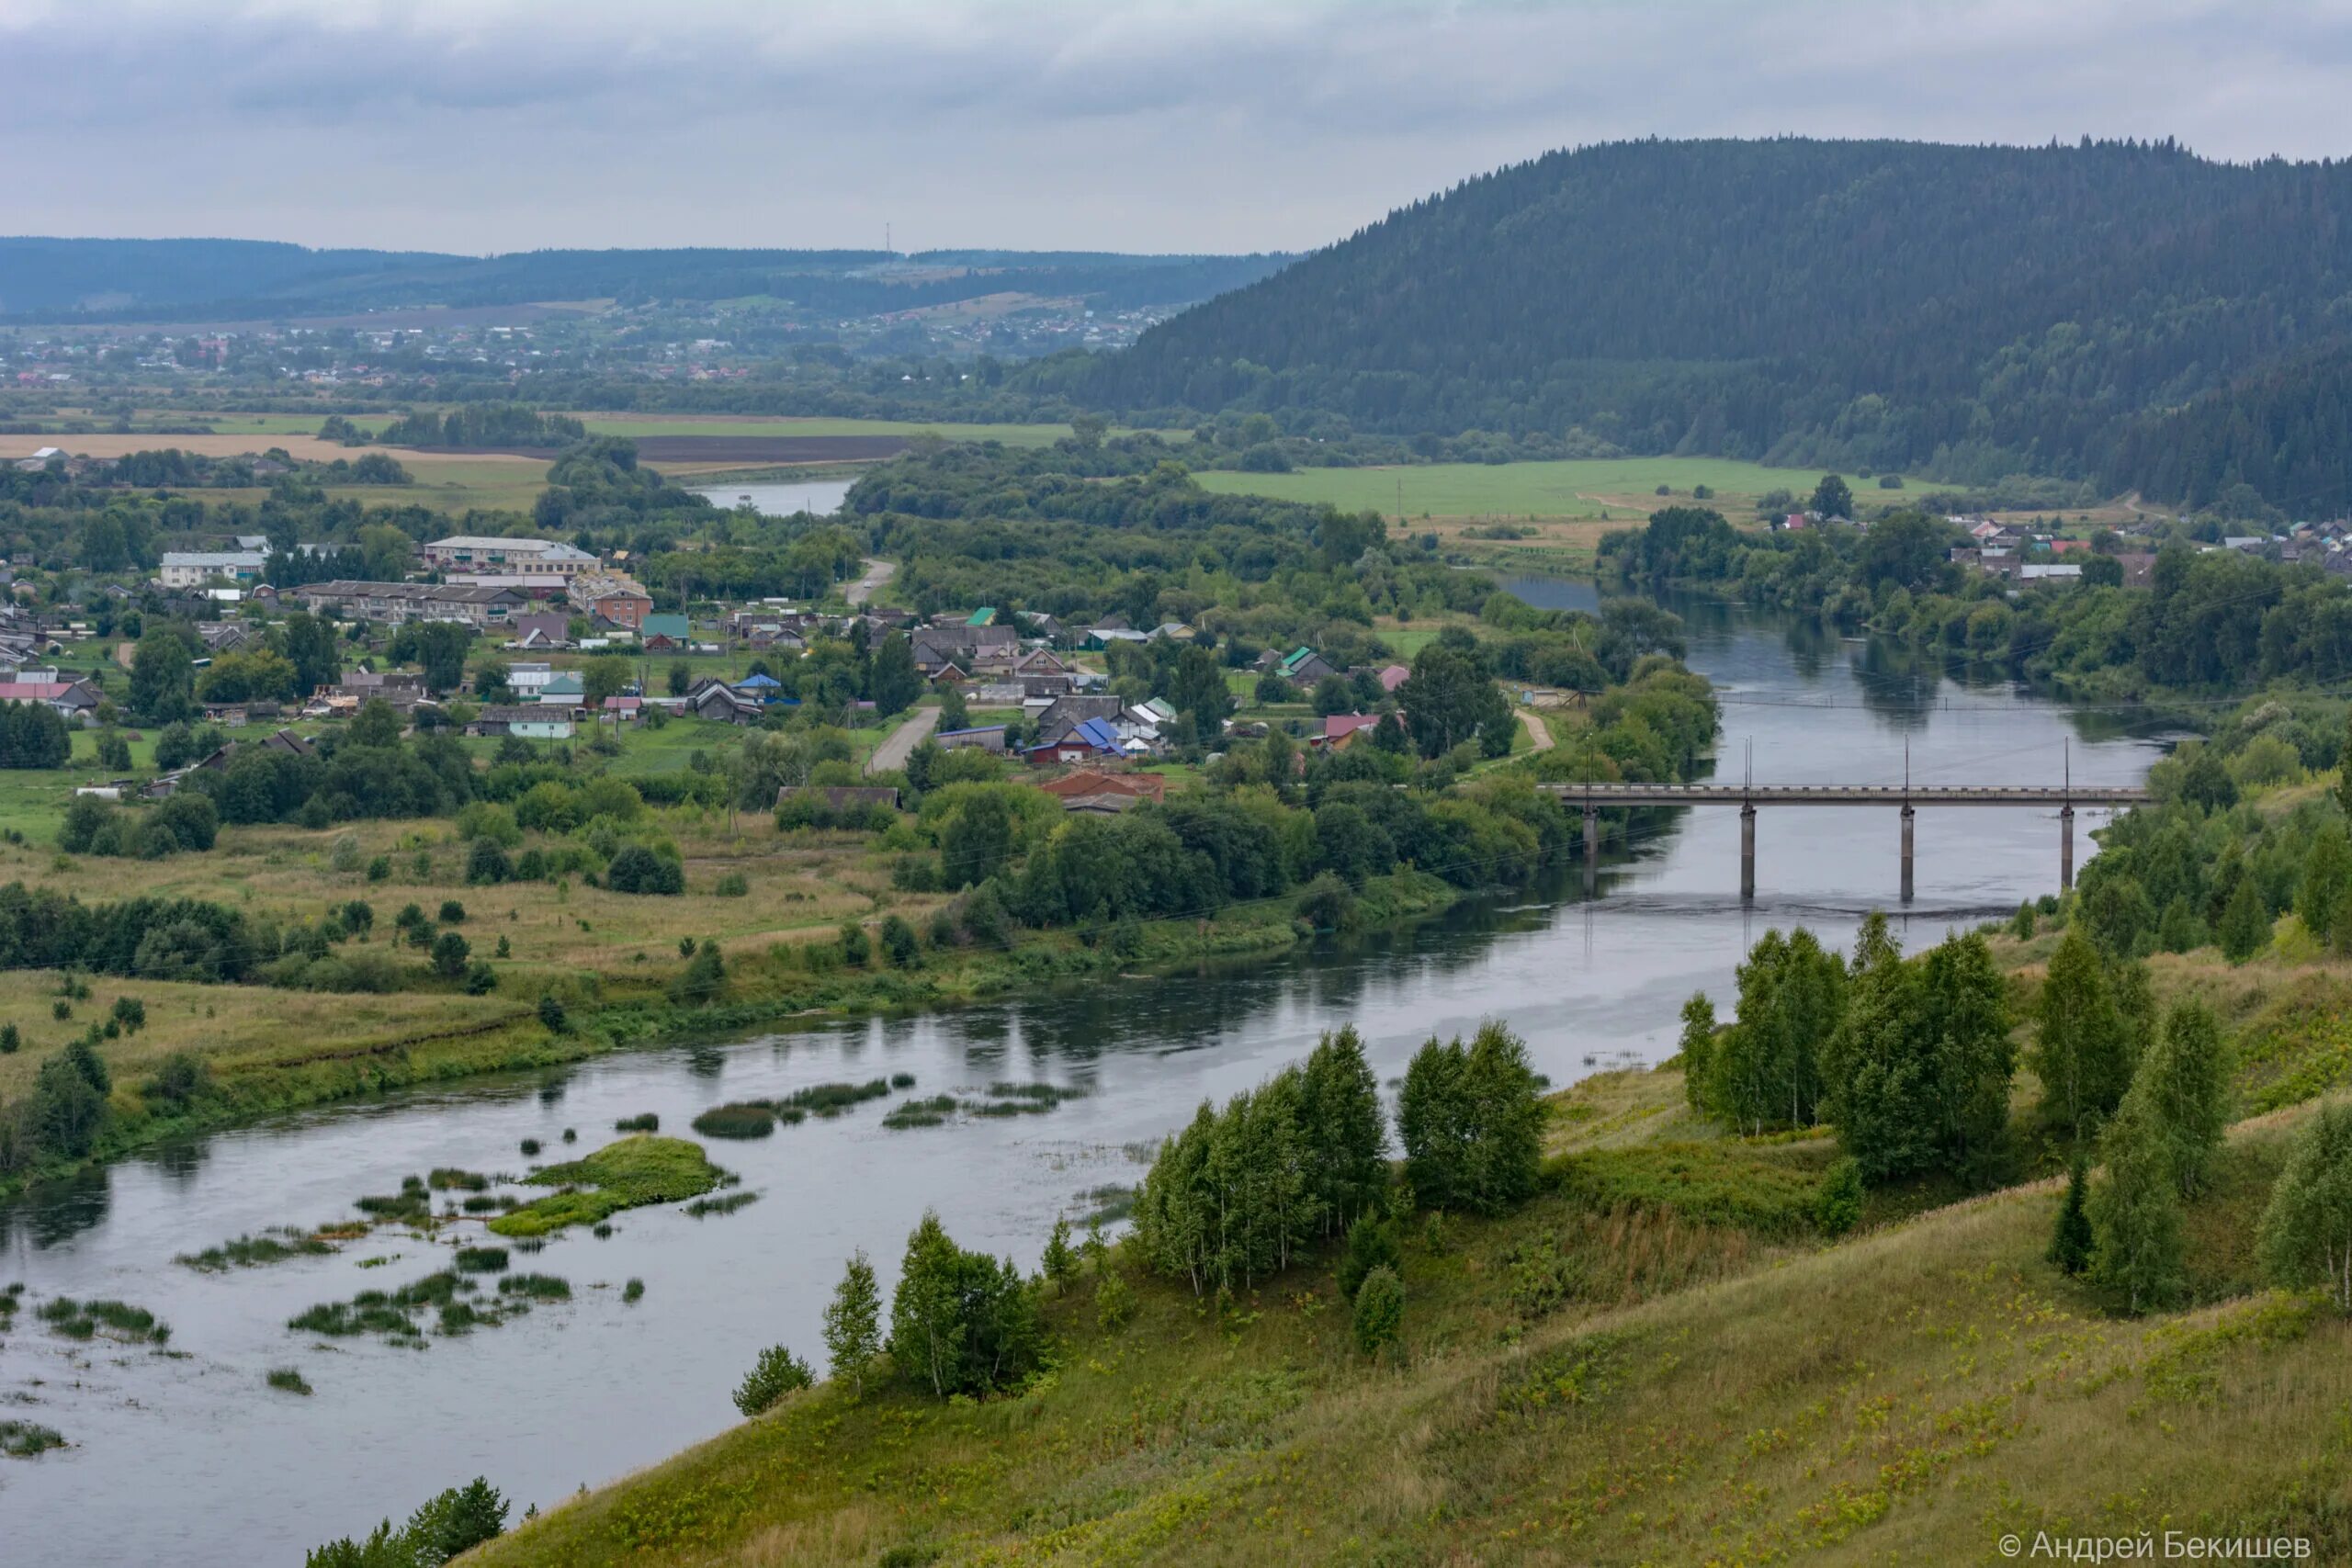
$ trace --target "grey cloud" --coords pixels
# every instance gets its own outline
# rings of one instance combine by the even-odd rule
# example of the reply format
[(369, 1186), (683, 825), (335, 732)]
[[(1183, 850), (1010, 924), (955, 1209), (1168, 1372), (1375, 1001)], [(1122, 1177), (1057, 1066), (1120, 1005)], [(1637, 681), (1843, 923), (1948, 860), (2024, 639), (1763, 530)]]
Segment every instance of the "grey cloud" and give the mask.
[(266, 232), (309, 241), (485, 248), (675, 239), (741, 243), (868, 243), (878, 212), (910, 215), (928, 243), (1250, 248), (1315, 244), (1436, 186), (1555, 145), (1632, 135), (1812, 133), (2017, 141), (2092, 134), (2175, 135), (2217, 156), (2342, 153), (2341, 73), (2352, 48), (2352, 4), (2250, 6), (2203, 0), (1776, 0), (1417, 5), (1156, 0), (754, 5), (433, 0), (408, 6), (260, 5), (221, 18), (213, 6), (92, 1), (38, 12), (0, 0), (1, 135), (42, 143), (11, 228), (123, 232)]

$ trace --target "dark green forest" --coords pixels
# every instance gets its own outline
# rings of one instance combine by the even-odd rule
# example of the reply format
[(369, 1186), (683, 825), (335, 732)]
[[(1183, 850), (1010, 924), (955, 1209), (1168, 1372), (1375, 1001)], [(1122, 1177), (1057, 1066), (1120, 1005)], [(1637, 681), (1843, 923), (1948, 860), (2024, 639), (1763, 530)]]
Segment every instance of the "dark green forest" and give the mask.
[(1406, 209), (1250, 288), (1215, 299), (1153, 330), (1123, 355), (1050, 360), (1030, 372), (1039, 385), (1134, 412), (1262, 410), (1284, 423), (1337, 414), (1367, 430), (1574, 434), (1635, 451), (1719, 454), (1780, 463), (1917, 471), (1977, 485), (2025, 471), (2082, 477), (2166, 500), (2208, 501), (2245, 481), (2277, 504), (2305, 507), (2346, 499), (2346, 459), (2324, 438), (2344, 429), (2345, 347), (2352, 339), (2352, 166), (2339, 162), (2220, 164), (2166, 142), (2014, 148), (1781, 140), (1618, 143), (1555, 153), (1476, 178)]
[(627, 303), (775, 296), (822, 311), (847, 314), (900, 310), (1013, 290), (1054, 297), (1079, 296), (1105, 310), (1182, 304), (1256, 280), (1284, 263), (1286, 256), (1132, 255), (1091, 253), (941, 252), (898, 257), (883, 252), (707, 249), (539, 251), (486, 257), (356, 250), (333, 251), (252, 241), (0, 238), (0, 315), (24, 321), (142, 320), (160, 309), (231, 320), (435, 305), (466, 307), (611, 297)]

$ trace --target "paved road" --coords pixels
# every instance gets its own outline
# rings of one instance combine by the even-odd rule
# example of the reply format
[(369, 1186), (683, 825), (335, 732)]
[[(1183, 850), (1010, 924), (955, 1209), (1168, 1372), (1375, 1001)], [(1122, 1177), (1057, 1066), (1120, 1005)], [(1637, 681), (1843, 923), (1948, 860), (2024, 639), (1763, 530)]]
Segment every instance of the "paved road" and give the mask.
[(1535, 750), (1550, 750), (1554, 743), (1548, 726), (1544, 718), (1532, 710), (1521, 708), (1519, 716), (1527, 726)]
[(865, 573), (860, 580), (845, 588), (845, 598), (852, 606), (863, 604), (895, 574), (895, 563), (876, 557), (865, 559)]
[(923, 706), (885, 739), (870, 756), (865, 769), (868, 775), (902, 768), (917, 745), (931, 733), (937, 724), (941, 710), (935, 706)]

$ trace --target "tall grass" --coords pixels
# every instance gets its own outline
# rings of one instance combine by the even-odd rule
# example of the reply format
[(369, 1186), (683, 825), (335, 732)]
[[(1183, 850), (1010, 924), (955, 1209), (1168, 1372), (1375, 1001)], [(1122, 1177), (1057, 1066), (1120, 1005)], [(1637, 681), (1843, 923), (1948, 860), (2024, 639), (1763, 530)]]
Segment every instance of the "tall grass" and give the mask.
[(694, 1131), (707, 1136), (739, 1139), (766, 1138), (775, 1129), (775, 1114), (772, 1106), (761, 1101), (729, 1102), (710, 1108), (695, 1117), (691, 1124)]
[(243, 1235), (197, 1253), (177, 1255), (175, 1262), (204, 1272), (223, 1272), (232, 1268), (263, 1267), (300, 1257), (331, 1255), (339, 1249), (318, 1235), (291, 1225), (256, 1235)]

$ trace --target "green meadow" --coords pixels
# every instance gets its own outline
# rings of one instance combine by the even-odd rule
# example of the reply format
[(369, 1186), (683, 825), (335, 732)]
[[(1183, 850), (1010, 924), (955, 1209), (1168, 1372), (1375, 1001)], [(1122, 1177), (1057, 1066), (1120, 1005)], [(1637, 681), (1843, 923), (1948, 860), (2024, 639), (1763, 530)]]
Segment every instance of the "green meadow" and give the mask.
[[(1666, 485), (1674, 499), (1688, 500), (1698, 485), (1710, 487), (1719, 510), (1752, 509), (1754, 498), (1776, 489), (1808, 494), (1822, 476), (1822, 470), (1772, 468), (1727, 458), (1659, 457), (1303, 469), (1282, 475), (1208, 470), (1196, 476), (1204, 487), (1223, 493), (1256, 494), (1396, 515), (1401, 510), (1406, 517), (1520, 517), (1634, 520), (1661, 503), (1657, 489)], [(1858, 498), (1867, 501), (1879, 495), (1876, 480), (1846, 475)]]

